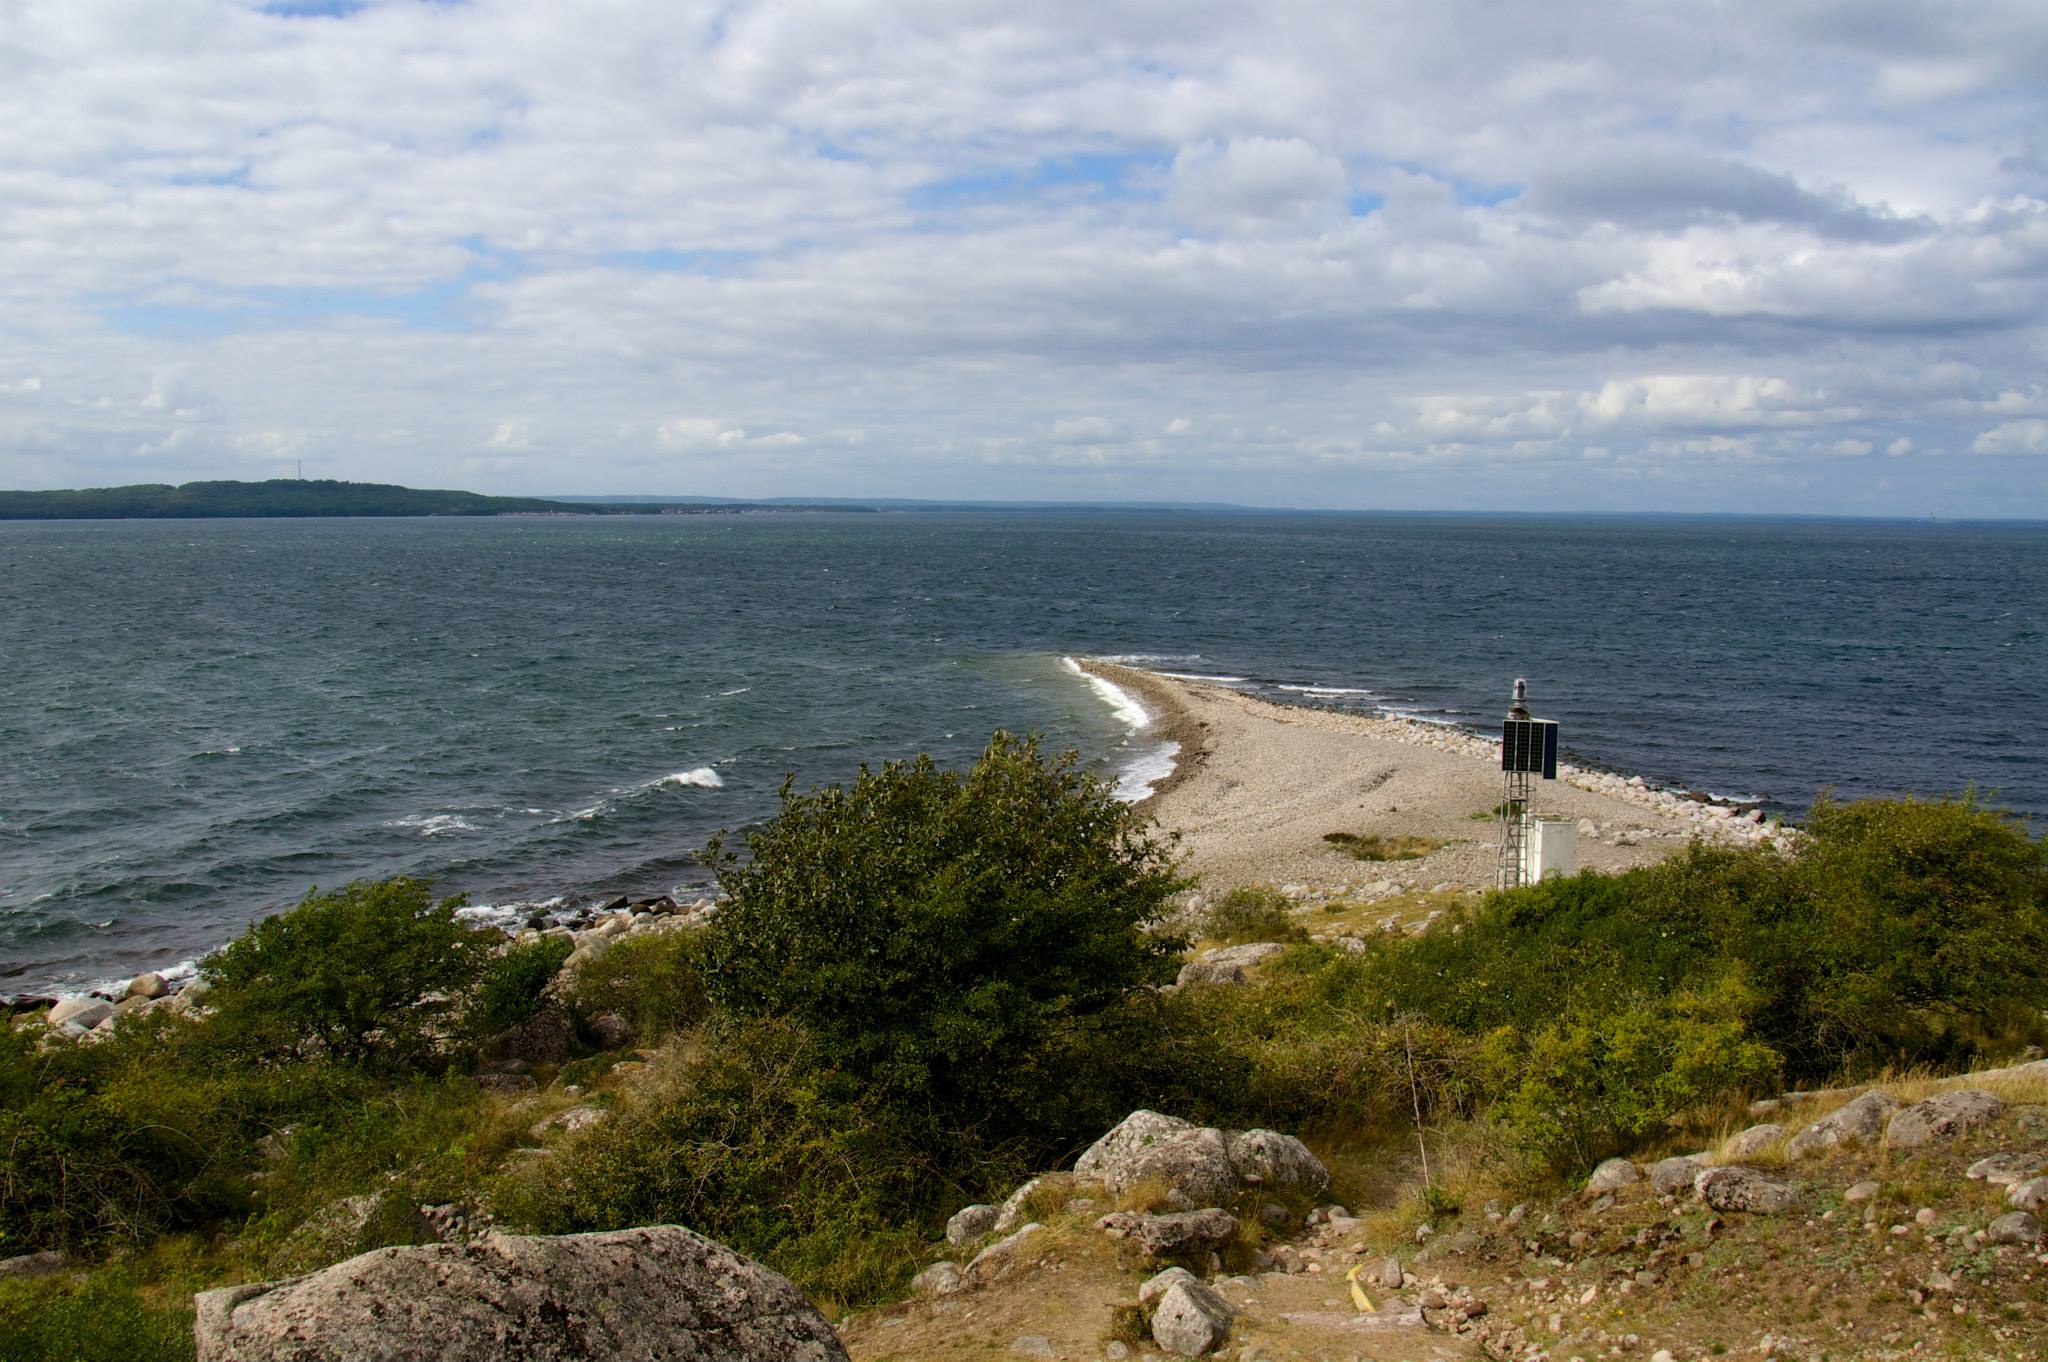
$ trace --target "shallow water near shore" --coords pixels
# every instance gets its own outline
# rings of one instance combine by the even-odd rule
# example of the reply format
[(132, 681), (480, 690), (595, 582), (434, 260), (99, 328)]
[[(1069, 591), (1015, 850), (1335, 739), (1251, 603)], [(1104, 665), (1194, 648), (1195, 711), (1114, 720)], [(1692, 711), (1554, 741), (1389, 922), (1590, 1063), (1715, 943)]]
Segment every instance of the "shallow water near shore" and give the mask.
[(507, 909), (556, 897), (695, 890), (709, 881), (693, 850), (772, 811), (785, 774), (811, 785), (919, 751), (964, 764), (999, 726), (1079, 748), (1106, 772), (1159, 769), (1156, 750), (1060, 658), (1095, 654), (1238, 685), (1281, 701), (1391, 710), (1436, 721), (1491, 726), (1517, 674), (1581, 760), (1795, 812), (1827, 785), (1846, 795), (1979, 789), (2038, 820), (2048, 815), (2048, 758), (2031, 731), (2048, 695), (2048, 528), (1836, 521), (1045, 512), (750, 515), (539, 520), (100, 522), (0, 525), (0, 745), (0, 993), (70, 986), (195, 956), (314, 886), (406, 872)]

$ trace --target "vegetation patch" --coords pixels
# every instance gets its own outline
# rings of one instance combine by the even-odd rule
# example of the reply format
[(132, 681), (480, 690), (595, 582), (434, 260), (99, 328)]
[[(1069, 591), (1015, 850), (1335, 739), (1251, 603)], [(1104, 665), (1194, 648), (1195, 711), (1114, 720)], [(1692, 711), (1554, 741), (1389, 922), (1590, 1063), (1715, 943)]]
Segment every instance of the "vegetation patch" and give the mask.
[(1447, 844), (1443, 840), (1410, 834), (1387, 835), (1332, 831), (1322, 836), (1325, 842), (1358, 860), (1377, 862), (1419, 860)]

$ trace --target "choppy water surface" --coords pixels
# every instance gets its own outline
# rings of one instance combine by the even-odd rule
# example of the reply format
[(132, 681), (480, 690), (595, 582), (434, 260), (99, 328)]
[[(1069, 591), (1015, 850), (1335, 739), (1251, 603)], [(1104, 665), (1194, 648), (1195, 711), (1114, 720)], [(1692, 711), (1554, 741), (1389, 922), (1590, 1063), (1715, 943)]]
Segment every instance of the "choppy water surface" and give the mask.
[(407, 871), (490, 904), (702, 885), (694, 848), (769, 811), (785, 773), (812, 784), (921, 750), (965, 762), (997, 727), (1042, 731), (1117, 770), (1148, 757), (1114, 710), (1059, 662), (1065, 654), (1112, 654), (1301, 701), (1388, 708), (1444, 721), (1491, 724), (1518, 674), (1581, 757), (1668, 782), (1800, 808), (1824, 785), (1848, 794), (1981, 789), (2038, 819), (2048, 814), (2048, 760), (2035, 733), (2047, 700), (2048, 529), (1799, 521), (1083, 513), (823, 514), (540, 520), (97, 522), (0, 526), (0, 992), (77, 983), (192, 956), (315, 886)]

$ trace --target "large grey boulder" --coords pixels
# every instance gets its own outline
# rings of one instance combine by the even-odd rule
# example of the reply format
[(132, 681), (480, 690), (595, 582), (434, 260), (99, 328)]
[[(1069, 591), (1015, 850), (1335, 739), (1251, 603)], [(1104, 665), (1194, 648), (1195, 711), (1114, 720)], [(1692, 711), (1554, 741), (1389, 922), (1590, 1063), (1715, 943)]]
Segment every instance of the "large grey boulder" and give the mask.
[(197, 1362), (308, 1362), (342, 1358), (402, 1362), (459, 1362), (516, 1357), (526, 1362), (593, 1362), (597, 1359), (642, 1359), (648, 1362), (827, 1362), (847, 1358), (830, 1325), (785, 1278), (681, 1226), (658, 1227), (556, 1237), (492, 1235), (473, 1243), (378, 1249), (303, 1277), (203, 1292), (195, 1296)]
[(1952, 1140), (1994, 1119), (2003, 1112), (2005, 1104), (1996, 1095), (1980, 1090), (1961, 1089), (1936, 1094), (1894, 1114), (1887, 1125), (1884, 1143), (1891, 1148), (1910, 1148)]
[(1232, 1310), (1219, 1294), (1205, 1284), (1191, 1277), (1173, 1282), (1160, 1296), (1152, 1320), (1152, 1339), (1163, 1351), (1176, 1356), (1195, 1357), (1213, 1351), (1227, 1339), (1233, 1316)]
[(1295, 1188), (1307, 1193), (1319, 1193), (1328, 1187), (1331, 1177), (1324, 1166), (1297, 1137), (1263, 1129), (1227, 1134), (1226, 1149), (1231, 1166), (1245, 1183), (1268, 1188)]
[(74, 996), (61, 999), (51, 1008), (45, 1019), (50, 1028), (70, 1027), (80, 1030), (89, 1030), (114, 1014), (114, 1007), (104, 1000), (89, 996)]
[(2024, 1211), (2016, 1211), (1997, 1217), (1987, 1226), (1986, 1237), (1991, 1243), (2028, 1245), (2039, 1241), (2043, 1234), (2042, 1225), (2034, 1215)]
[(1662, 1159), (1652, 1166), (1650, 1175), (1653, 1191), (1660, 1196), (1673, 1196), (1690, 1189), (1697, 1175), (1704, 1165), (1700, 1156), (1680, 1155)]
[(1199, 1284), (1201, 1279), (1196, 1277), (1185, 1267), (1175, 1266), (1166, 1268), (1140, 1285), (1138, 1297), (1141, 1306), (1151, 1307), (1166, 1290), (1178, 1282), (1191, 1281)]
[(1102, 1217), (1097, 1223), (1098, 1228), (1117, 1238), (1124, 1238), (1148, 1256), (1162, 1258), (1209, 1250), (1228, 1242), (1237, 1233), (1238, 1221), (1228, 1213), (1215, 1207), (1199, 1211), (1156, 1215), (1118, 1211)]
[(1741, 1166), (1723, 1166), (1704, 1169), (1695, 1177), (1694, 1188), (1699, 1198), (1714, 1210), (1726, 1212), (1777, 1213), (1790, 1209), (1797, 1201), (1797, 1193), (1793, 1188), (1753, 1169)]
[(1783, 1127), (1775, 1123), (1763, 1123), (1748, 1128), (1729, 1138), (1722, 1146), (1720, 1156), (1725, 1160), (1736, 1162), (1752, 1159), (1784, 1138), (1786, 1133)]
[(2006, 1194), (2008, 1202), (2019, 1210), (2031, 1213), (2039, 1213), (2048, 1208), (2048, 1177), (2032, 1177), (2009, 1185)]
[(1886, 1092), (1872, 1090), (1861, 1095), (1830, 1114), (1812, 1123), (1792, 1138), (1784, 1151), (1789, 1161), (1836, 1147), (1874, 1144), (1885, 1128), (1886, 1121), (1905, 1104)]
[(1239, 985), (1249, 982), (1247, 969), (1286, 949), (1279, 943), (1254, 943), (1210, 950), (1182, 966), (1176, 980), (1176, 988), (1198, 983), (1218, 985)]
[(1231, 1162), (1224, 1133), (1144, 1109), (1132, 1114), (1085, 1151), (1076, 1162), (1075, 1173), (1101, 1180), (1114, 1196), (1155, 1178), (1165, 1186), (1167, 1205), (1177, 1209), (1193, 1209), (1220, 1205), (1235, 1195), (1239, 1177)]
[(910, 1288), (913, 1295), (922, 1298), (932, 1298), (952, 1294), (960, 1290), (963, 1284), (962, 1272), (957, 1265), (949, 1261), (941, 1261), (933, 1264), (916, 1274), (911, 1281)]
[(948, 1220), (946, 1230), (947, 1243), (956, 1247), (963, 1247), (984, 1237), (993, 1230), (1000, 1212), (995, 1205), (978, 1203), (963, 1208)]
[(1022, 1264), (1026, 1245), (1032, 1238), (1045, 1230), (1044, 1225), (1033, 1221), (981, 1250), (962, 1272), (963, 1281), (972, 1284), (983, 1284), (1002, 1279)]
[(1616, 1190), (1640, 1180), (1640, 1171), (1635, 1164), (1626, 1158), (1616, 1157), (1604, 1161), (1594, 1169), (1587, 1182), (1587, 1191), (1596, 1193)]

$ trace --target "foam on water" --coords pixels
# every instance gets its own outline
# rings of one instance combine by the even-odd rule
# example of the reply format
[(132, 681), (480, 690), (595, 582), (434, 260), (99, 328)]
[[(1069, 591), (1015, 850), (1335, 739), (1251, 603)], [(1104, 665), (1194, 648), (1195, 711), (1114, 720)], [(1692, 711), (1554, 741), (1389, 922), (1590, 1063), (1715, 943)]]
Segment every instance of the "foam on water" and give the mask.
[(1283, 691), (1318, 697), (1361, 696), (1369, 696), (1375, 693), (1367, 688), (1296, 684), (1277, 684), (1276, 689)]
[(386, 826), (416, 831), (422, 836), (433, 837), (479, 830), (477, 825), (461, 815), (445, 814), (411, 815), (390, 821)]
[(1084, 671), (1074, 657), (1061, 657), (1061, 667), (1083, 678), (1095, 693), (1109, 705), (1118, 720), (1134, 733), (1143, 730), (1151, 721), (1151, 717), (1138, 700), (1120, 687), (1105, 679)]
[(642, 788), (656, 788), (664, 786), (691, 787), (713, 789), (723, 788), (725, 782), (713, 768), (706, 766), (661, 777)]
[(1177, 742), (1140, 752), (1119, 769), (1115, 797), (1125, 803), (1136, 803), (1148, 797), (1159, 783), (1172, 775), (1181, 749)]

